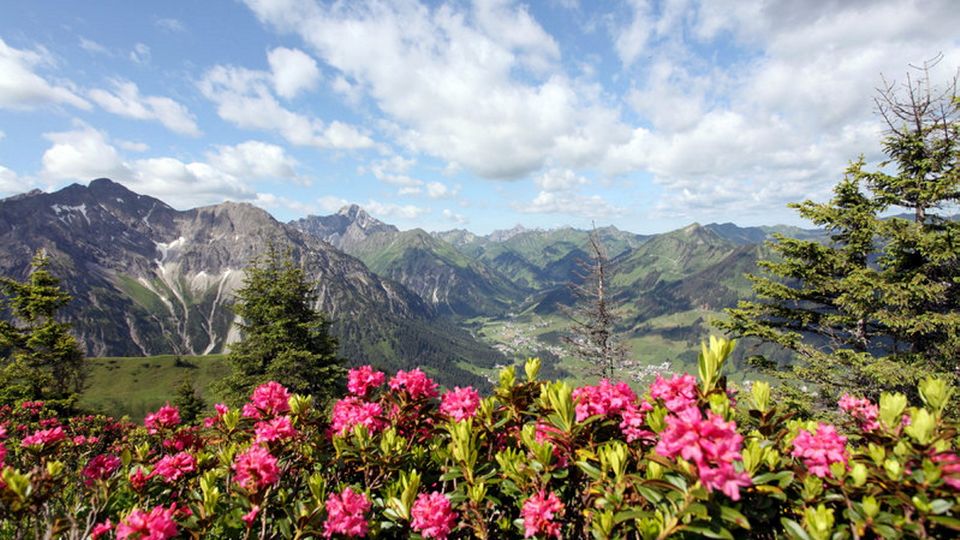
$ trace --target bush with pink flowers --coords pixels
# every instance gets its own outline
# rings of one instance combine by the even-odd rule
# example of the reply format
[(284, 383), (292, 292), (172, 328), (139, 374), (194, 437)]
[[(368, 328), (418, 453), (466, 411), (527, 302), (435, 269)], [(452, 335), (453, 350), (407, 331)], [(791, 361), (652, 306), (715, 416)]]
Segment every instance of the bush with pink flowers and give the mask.
[(538, 381), (539, 361), (528, 361), (521, 376), (514, 367), (505, 369), (490, 396), (469, 388), (440, 389), (422, 370), (402, 371), (391, 379), (367, 365), (349, 373), (350, 393), (325, 413), (307, 397), (294, 395), (277, 383), (262, 384), (242, 408), (215, 407), (215, 413), (193, 425), (184, 425), (175, 407), (165, 406), (148, 416), (143, 426), (92, 416), (62, 418), (34, 402), (0, 409), (0, 538), (437, 538), (789, 538), (803, 540), (874, 538), (948, 538), (960, 535), (960, 465), (956, 425), (946, 419), (952, 388), (942, 380), (927, 379), (918, 388), (922, 401), (911, 406), (902, 394), (883, 394), (878, 403), (845, 394), (837, 406), (848, 415), (841, 425), (797, 418), (773, 405), (770, 386), (756, 381), (735, 404), (721, 370), (733, 344), (715, 338), (701, 351), (699, 378), (688, 375), (660, 378), (642, 392), (612, 380), (575, 388), (567, 383)]

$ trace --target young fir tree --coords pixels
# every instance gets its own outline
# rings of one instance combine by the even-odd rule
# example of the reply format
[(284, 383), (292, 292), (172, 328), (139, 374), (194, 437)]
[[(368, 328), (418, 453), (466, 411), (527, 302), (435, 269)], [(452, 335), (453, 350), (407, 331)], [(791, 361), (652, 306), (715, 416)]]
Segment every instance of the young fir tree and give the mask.
[(47, 270), (50, 261), (42, 249), (33, 257), (31, 273), (24, 283), (5, 277), (0, 277), (0, 314), (0, 353), (3, 357), (0, 372), (0, 403), (10, 403), (21, 400), (43, 400), (57, 403), (70, 409), (83, 387), (88, 371), (83, 354), (76, 340), (69, 332), (70, 325), (56, 320), (57, 312), (71, 300), (71, 296), (60, 288), (59, 280)]
[(311, 395), (323, 401), (334, 395), (344, 373), (343, 362), (337, 355), (337, 341), (329, 334), (329, 323), (323, 315), (314, 309), (317, 297), (314, 284), (308, 281), (304, 270), (295, 263), (289, 250), (282, 252), (271, 244), (264, 255), (255, 259), (247, 269), (243, 287), (236, 292), (237, 300), (234, 309), (240, 320), (239, 325), (241, 340), (231, 346), (228, 357), (233, 373), (220, 385), (220, 390), (231, 401), (236, 403), (246, 399), (257, 385), (273, 379), (297, 393)]
[(174, 403), (179, 410), (181, 418), (185, 423), (192, 424), (202, 415), (203, 411), (206, 407), (206, 403), (195, 387), (192, 376), (187, 375), (182, 381), (176, 392)]
[[(883, 145), (889, 160), (881, 165), (896, 172), (866, 171), (863, 158), (851, 165), (830, 202), (822, 204), (807, 201), (792, 207), (830, 234), (828, 242), (804, 241), (778, 236), (771, 246), (779, 258), (759, 263), (766, 275), (752, 277), (756, 300), (742, 301), (719, 326), (739, 336), (750, 336), (794, 350), (800, 357), (793, 371), (801, 380), (811, 382), (829, 407), (842, 391), (854, 390), (875, 396), (882, 390), (911, 391), (920, 377), (931, 372), (957, 372), (960, 353), (960, 259), (960, 227), (937, 211), (956, 203), (960, 194), (957, 141), (959, 104), (956, 98), (956, 81), (943, 93), (934, 93), (926, 76), (929, 66), (924, 66), (920, 83), (907, 82), (905, 96), (892, 85), (883, 90), (878, 105), (889, 127)], [(885, 218), (884, 214), (909, 209), (913, 219)]]
[(594, 365), (601, 378), (613, 378), (616, 370), (622, 366), (626, 357), (626, 348), (615, 332), (617, 306), (610, 290), (610, 278), (611, 266), (605, 249), (595, 229), (590, 234), (588, 247), (590, 258), (580, 263), (581, 271), (578, 276), (579, 282), (571, 285), (576, 301), (576, 305), (564, 311), (572, 322), (569, 335), (562, 337), (562, 341), (570, 346), (578, 358)]

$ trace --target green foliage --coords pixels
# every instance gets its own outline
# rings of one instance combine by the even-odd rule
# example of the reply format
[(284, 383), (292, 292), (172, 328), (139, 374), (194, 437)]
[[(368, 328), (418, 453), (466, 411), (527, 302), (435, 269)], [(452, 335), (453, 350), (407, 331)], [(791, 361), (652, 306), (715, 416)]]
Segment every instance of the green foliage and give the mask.
[(229, 401), (238, 402), (258, 385), (269, 380), (278, 381), (296, 392), (325, 400), (336, 394), (336, 390), (343, 373), (342, 361), (337, 355), (337, 341), (330, 334), (328, 320), (314, 308), (317, 298), (316, 285), (308, 281), (304, 270), (295, 264), (289, 251), (283, 252), (271, 244), (264, 255), (254, 260), (246, 270), (243, 287), (236, 292), (237, 300), (234, 310), (238, 317), (241, 340), (231, 346), (228, 361), (234, 371), (219, 388)]
[[(956, 82), (943, 94), (935, 94), (925, 74), (917, 85), (909, 81), (902, 90), (890, 85), (876, 99), (889, 128), (882, 144), (888, 157), (879, 170), (869, 172), (862, 157), (850, 165), (829, 202), (792, 204), (801, 216), (829, 232), (827, 242), (777, 237), (771, 245), (775, 256), (758, 264), (766, 273), (752, 277), (756, 300), (742, 301), (719, 326), (738, 336), (751, 336), (796, 352), (800, 358), (792, 375), (811, 383), (822, 399), (830, 402), (846, 389), (861, 389), (875, 398), (882, 390), (915, 394), (916, 383), (927, 373), (960, 376), (960, 224), (942, 213), (960, 200), (960, 102), (956, 98)], [(908, 209), (912, 219), (884, 216)], [(808, 401), (801, 392), (793, 392), (800, 403)]]
[(201, 415), (206, 407), (206, 403), (199, 393), (194, 384), (193, 378), (189, 375), (183, 379), (177, 390), (174, 405), (179, 409), (181, 418), (187, 423), (194, 423)]
[(31, 274), (24, 283), (7, 277), (0, 277), (0, 289), (3, 297), (0, 302), (0, 350), (2, 365), (0, 372), (0, 403), (11, 403), (24, 400), (56, 401), (68, 408), (72, 407), (77, 395), (83, 388), (88, 370), (78, 343), (69, 332), (70, 325), (57, 321), (56, 315), (72, 298), (62, 290), (58, 279), (47, 270), (50, 261), (42, 250), (33, 257)]

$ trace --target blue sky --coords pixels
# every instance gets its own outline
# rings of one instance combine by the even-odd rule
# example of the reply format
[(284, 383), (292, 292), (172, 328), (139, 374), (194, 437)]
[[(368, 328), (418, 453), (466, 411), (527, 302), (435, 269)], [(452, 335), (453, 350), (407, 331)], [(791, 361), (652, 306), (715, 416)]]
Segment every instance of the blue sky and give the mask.
[(348, 202), (360, 204), (376, 217), (404, 228), (466, 228), (482, 234), (519, 223), (531, 227), (613, 225), (640, 233), (665, 231), (692, 222), (733, 221), (743, 225), (797, 222), (786, 202), (825, 198), (849, 161), (861, 154), (877, 162), (881, 127), (871, 100), (882, 79), (901, 82), (910, 65), (944, 54), (933, 75), (944, 82), (960, 67), (960, 12), (954, 1), (593, 1), (321, 2), (284, 0), (132, 2), (17, 1), (0, 2), (0, 197), (36, 188), (51, 190), (105, 175), (181, 209), (232, 200), (256, 203), (284, 221), (308, 214), (329, 214)]

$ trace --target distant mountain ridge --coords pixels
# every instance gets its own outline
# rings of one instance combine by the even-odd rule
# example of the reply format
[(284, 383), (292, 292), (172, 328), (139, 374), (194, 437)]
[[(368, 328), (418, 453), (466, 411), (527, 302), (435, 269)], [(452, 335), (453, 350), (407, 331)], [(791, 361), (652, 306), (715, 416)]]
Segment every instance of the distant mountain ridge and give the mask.
[(294, 258), (304, 264), (309, 276), (320, 284), (318, 307), (332, 318), (345, 355), (360, 361), (366, 359), (396, 367), (408, 367), (416, 363), (443, 365), (464, 361), (492, 364), (501, 356), (464, 332), (437, 319), (436, 311), (399, 283), (377, 276), (361, 262), (319, 239), (276, 221), (266, 211), (245, 203), (226, 203), (183, 211), (176, 210), (159, 200), (135, 193), (108, 179), (98, 179), (85, 186), (75, 184), (53, 193), (33, 193), (0, 201), (0, 272), (20, 278), (26, 275), (33, 252), (42, 247), (51, 255), (52, 269), (75, 299), (66, 310), (89, 356), (129, 356), (168, 353), (195, 354), (222, 352), (235, 336), (232, 292), (242, 285), (244, 267), (270, 242), (290, 248)]

